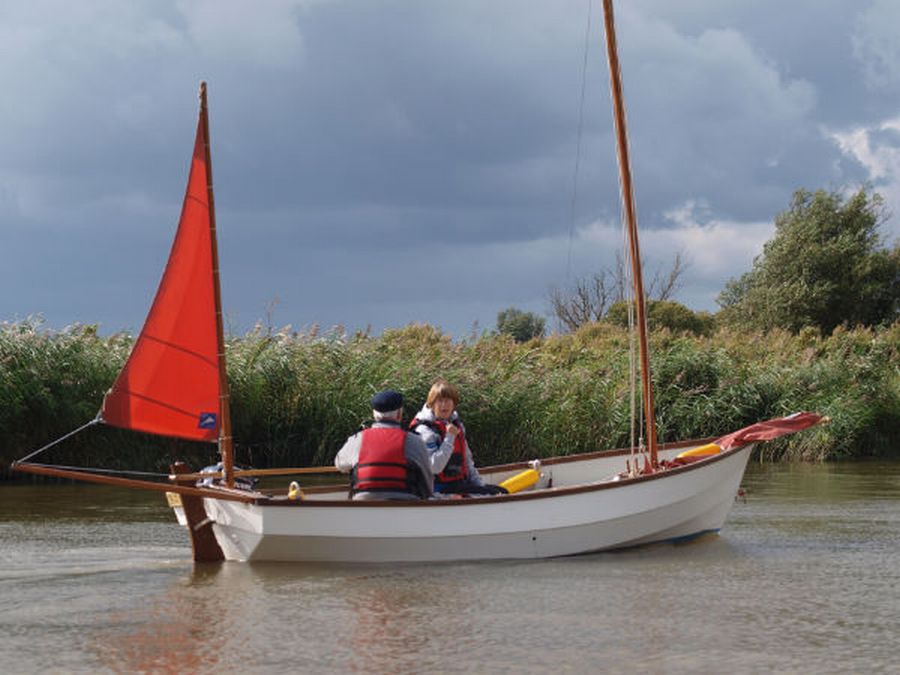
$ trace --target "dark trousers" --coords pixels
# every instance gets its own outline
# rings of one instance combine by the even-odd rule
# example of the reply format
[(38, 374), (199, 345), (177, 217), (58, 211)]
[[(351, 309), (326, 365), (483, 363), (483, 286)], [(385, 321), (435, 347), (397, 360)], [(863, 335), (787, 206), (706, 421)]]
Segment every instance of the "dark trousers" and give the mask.
[(435, 481), (434, 491), (439, 493), (448, 494), (494, 495), (501, 494), (508, 494), (507, 490), (499, 486), (487, 484), (482, 486), (463, 480), (446, 483), (442, 483)]

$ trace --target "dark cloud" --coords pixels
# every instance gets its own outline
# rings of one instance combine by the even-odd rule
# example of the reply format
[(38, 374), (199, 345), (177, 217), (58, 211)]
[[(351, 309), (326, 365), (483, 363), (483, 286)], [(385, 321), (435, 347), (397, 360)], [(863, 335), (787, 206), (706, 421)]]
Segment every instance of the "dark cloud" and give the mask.
[[(278, 323), (383, 327), (427, 320), (455, 334), (493, 325), (497, 310), (512, 305), (543, 313), (547, 287), (612, 264), (619, 246), (617, 177), (599, 7), (582, 2), (455, 2), (286, 0), (253, 6), (234, 2), (49, 3), (11, 0), (0, 11), (0, 206), (0, 321), (42, 311), (51, 325), (100, 321), (107, 330), (139, 327), (161, 270), (177, 220), (194, 130), (197, 82), (209, 80), (215, 184), (227, 311), (239, 331), (266, 315)], [(720, 287), (758, 252), (774, 215), (786, 207), (793, 189), (843, 186), (874, 179), (890, 201), (897, 194), (896, 125), (889, 124), (900, 95), (893, 5), (883, 0), (723, 3), (718, 0), (641, 0), (617, 5), (639, 213), (648, 251), (659, 266), (681, 246), (696, 258), (682, 299), (709, 310)], [(578, 180), (574, 183), (584, 38), (591, 13)], [(710, 247), (726, 252), (731, 265), (718, 265)]]

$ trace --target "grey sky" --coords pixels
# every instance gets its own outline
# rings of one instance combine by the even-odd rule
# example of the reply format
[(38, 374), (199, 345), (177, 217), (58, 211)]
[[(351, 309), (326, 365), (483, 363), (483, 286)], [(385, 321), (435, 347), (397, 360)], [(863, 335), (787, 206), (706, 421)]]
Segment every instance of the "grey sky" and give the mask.
[[(620, 245), (618, 190), (599, 1), (593, 0), (577, 199), (572, 220), (573, 175), (588, 0), (416, 0), (98, 1), (5, 0), (0, 15), (0, 322), (40, 313), (53, 328), (75, 322), (100, 323), (104, 332), (139, 329), (162, 270), (180, 210), (201, 78), (209, 82), (214, 172), (226, 311), (232, 328), (242, 332), (259, 319), (300, 329), (314, 324), (376, 329), (426, 320), (457, 336), (493, 326), (497, 311), (509, 305), (545, 313), (547, 289), (612, 264)], [(714, 0), (633, 0), (618, 3), (618, 24), (644, 255), (651, 272), (682, 250), (691, 262), (679, 299), (695, 309), (715, 309), (714, 299), (727, 279), (748, 269), (795, 188), (852, 188), (868, 180), (897, 212), (900, 196), (900, 3), (887, 0), (808, 0), (737, 2)], [(883, 231), (889, 239), (900, 233), (895, 217)]]

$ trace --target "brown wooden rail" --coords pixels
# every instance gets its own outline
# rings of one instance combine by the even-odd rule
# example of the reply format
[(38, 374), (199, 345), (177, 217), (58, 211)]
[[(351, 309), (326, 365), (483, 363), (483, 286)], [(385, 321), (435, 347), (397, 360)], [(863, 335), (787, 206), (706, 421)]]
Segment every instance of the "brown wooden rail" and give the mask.
[[(336, 467), (321, 466), (323, 467), (309, 467), (258, 469), (237, 470), (232, 474), (236, 477), (247, 476), (257, 477), (262, 476), (295, 475), (302, 474), (331, 474), (340, 473)], [(196, 472), (189, 474), (179, 474), (177, 480), (214, 478), (219, 479), (223, 477), (223, 472)], [(175, 481), (175, 474), (170, 474), (169, 478)]]
[(251, 503), (255, 502), (258, 496), (245, 495), (228, 491), (179, 485), (104, 475), (87, 472), (67, 470), (44, 465), (21, 462), (15, 462), (11, 467), (12, 471), (66, 478), (79, 481), (133, 488), (162, 492), (171, 492), (189, 496), (206, 497), (238, 502)]

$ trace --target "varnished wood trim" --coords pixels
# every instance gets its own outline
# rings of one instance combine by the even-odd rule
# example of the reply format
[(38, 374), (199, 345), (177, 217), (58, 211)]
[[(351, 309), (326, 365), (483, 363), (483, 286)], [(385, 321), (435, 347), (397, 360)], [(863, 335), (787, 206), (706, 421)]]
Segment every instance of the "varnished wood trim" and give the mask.
[(78, 481), (163, 492), (172, 492), (189, 496), (208, 497), (230, 501), (249, 503), (256, 501), (257, 497), (252, 494), (241, 494), (208, 488), (201, 488), (139, 480), (78, 471), (67, 470), (38, 464), (26, 463), (14, 463), (11, 467), (12, 471), (66, 478)]
[[(540, 461), (542, 466), (551, 466), (555, 465), (601, 458), (628, 455), (632, 453), (631, 448), (621, 448), (612, 450), (605, 450), (552, 457), (544, 459), (537, 457), (533, 458)], [(479, 467), (479, 473), (493, 473), (514, 470), (521, 470), (529, 468), (529, 460), (493, 466)], [(659, 446), (658, 450), (670, 450), (702, 445), (713, 441), (716, 437), (708, 437), (708, 438), (666, 443)]]
[[(212, 527), (212, 522), (208, 517), (201, 497), (193, 495), (182, 495), (181, 500), (183, 509), (187, 523), (187, 528), (191, 542), (194, 562), (219, 562), (225, 559), (224, 554), (215, 537)], [(184, 485), (193, 482), (190, 476), (190, 468), (182, 462), (177, 462), (171, 466), (171, 470), (179, 484)]]
[[(548, 488), (529, 492), (464, 499), (448, 499), (413, 501), (388, 500), (378, 501), (355, 501), (347, 499), (335, 500), (293, 500), (262, 498), (257, 500), (255, 504), (263, 506), (305, 507), (313, 508), (332, 507), (336, 506), (358, 508), (387, 507), (391, 508), (472, 506), (496, 503), (500, 504), (523, 500), (553, 498), (581, 493), (612, 489), (660, 479), (676, 474), (686, 473), (697, 470), (730, 457), (745, 449), (746, 444), (689, 464), (667, 469), (651, 474), (627, 478), (613, 482), (595, 483), (556, 488)], [(668, 445), (669, 449), (674, 449), (696, 445), (696, 441)], [(581, 458), (592, 458), (606, 453), (589, 453)]]
[[(622, 448), (618, 449), (598, 451), (561, 456), (543, 459), (538, 458), (542, 467), (602, 458), (628, 455), (632, 452), (630, 448)], [(528, 461), (521, 461), (505, 464), (480, 467), (478, 473), (485, 474), (524, 470), (530, 467)], [(348, 483), (308, 486), (302, 486), (304, 494), (320, 494), (349, 489)], [(717, 437), (710, 437), (705, 439), (674, 442), (660, 445), (660, 450), (671, 450), (697, 446), (707, 444)], [(259, 490), (268, 496), (277, 496), (285, 494), (285, 488), (276, 488)], [(234, 475), (242, 475), (241, 471)], [(202, 476), (208, 477), (209, 473)], [(314, 470), (308, 473), (316, 473)]]

